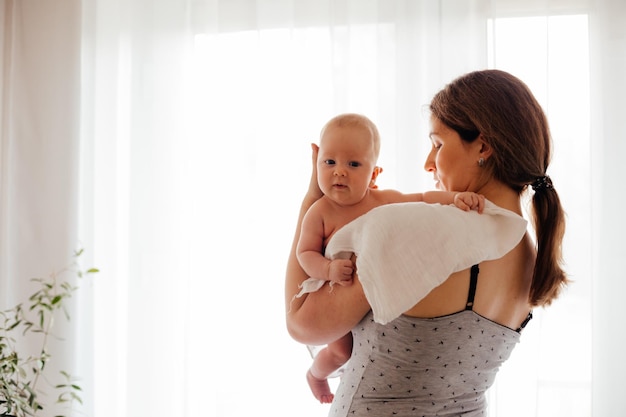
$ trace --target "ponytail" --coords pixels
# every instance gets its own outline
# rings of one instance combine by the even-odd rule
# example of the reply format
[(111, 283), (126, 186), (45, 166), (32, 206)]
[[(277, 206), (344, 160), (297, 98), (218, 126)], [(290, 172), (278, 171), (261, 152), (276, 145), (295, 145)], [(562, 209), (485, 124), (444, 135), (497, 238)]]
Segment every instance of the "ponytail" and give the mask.
[(530, 294), (530, 304), (537, 306), (549, 305), (559, 294), (561, 289), (569, 282), (562, 267), (562, 242), (565, 230), (565, 215), (559, 197), (548, 176), (543, 176), (534, 181), (532, 185), (534, 192), (532, 199), (532, 212), (537, 244), (537, 256), (532, 279)]

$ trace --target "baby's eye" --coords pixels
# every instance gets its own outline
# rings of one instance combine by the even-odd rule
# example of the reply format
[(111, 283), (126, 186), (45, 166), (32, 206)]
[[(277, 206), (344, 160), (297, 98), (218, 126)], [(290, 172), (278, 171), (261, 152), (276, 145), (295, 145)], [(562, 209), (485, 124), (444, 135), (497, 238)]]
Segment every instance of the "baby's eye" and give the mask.
[(361, 166), (361, 163), (354, 161), (350, 161), (348, 165), (351, 167), (357, 167)]
[(323, 162), (327, 165), (334, 165), (335, 163), (335, 161), (331, 159), (328, 159)]

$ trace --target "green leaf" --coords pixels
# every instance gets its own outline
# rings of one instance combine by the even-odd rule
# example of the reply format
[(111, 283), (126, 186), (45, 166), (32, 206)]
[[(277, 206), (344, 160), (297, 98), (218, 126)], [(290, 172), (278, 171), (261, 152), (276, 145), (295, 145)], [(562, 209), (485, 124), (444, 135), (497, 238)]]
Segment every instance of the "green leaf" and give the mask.
[(24, 324), (26, 325), (25, 326), (24, 329), (22, 333), (24, 335), (32, 328), (33, 324), (34, 323), (28, 322)]
[(16, 320), (18, 321), (15, 321), (12, 325), (7, 328), (7, 331), (10, 331), (17, 327), (21, 322), (21, 320)]

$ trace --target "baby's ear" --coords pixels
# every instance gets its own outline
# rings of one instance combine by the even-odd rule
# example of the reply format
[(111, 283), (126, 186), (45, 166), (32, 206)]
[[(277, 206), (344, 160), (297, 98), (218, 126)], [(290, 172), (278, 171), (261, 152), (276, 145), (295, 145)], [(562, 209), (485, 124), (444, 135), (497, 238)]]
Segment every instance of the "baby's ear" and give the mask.
[(375, 166), (373, 171), (372, 173), (371, 180), (369, 186), (369, 188), (376, 189), (379, 187), (376, 184), (376, 180), (379, 174), (383, 172), (383, 171), (382, 167)]

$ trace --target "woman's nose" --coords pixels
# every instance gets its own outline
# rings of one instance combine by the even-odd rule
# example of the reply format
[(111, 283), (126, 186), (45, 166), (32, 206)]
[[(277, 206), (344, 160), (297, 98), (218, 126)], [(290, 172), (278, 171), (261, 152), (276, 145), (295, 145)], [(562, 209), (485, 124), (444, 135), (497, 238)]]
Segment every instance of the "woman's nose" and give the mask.
[(432, 155), (432, 151), (431, 153), (429, 153), (427, 157), (424, 165), (424, 169), (428, 172), (434, 172), (436, 169), (434, 159)]

